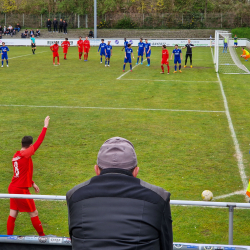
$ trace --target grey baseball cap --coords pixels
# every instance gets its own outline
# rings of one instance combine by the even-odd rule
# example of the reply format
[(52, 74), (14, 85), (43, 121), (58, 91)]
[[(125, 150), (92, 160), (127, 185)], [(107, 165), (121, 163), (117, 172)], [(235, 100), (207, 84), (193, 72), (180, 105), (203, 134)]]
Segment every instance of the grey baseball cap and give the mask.
[(137, 157), (134, 148), (133, 144), (131, 142), (124, 138), (118, 137), (113, 137), (104, 142), (99, 151), (97, 158), (97, 165), (102, 169), (114, 168), (118, 168), (128, 170), (135, 168), (137, 165)]

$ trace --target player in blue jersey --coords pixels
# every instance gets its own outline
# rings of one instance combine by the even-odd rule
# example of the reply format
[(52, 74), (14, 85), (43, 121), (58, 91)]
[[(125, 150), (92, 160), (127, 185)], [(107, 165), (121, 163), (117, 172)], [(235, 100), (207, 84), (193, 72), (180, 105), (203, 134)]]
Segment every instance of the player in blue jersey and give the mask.
[(106, 47), (105, 52), (106, 58), (105, 63), (105, 67), (108, 67), (106, 66), (110, 67), (110, 59), (112, 55), (112, 46), (110, 45), (111, 41), (108, 41), (108, 45)]
[(4, 61), (5, 58), (7, 65), (7, 67), (9, 67), (8, 64), (8, 57), (7, 53), (9, 50), (10, 49), (6, 46), (5, 45), (4, 41), (2, 44), (2, 47), (0, 47), (2, 58), (2, 66), (0, 67), (3, 67)]
[(140, 38), (140, 42), (138, 44), (138, 51), (137, 49), (138, 54), (137, 63), (136, 63), (138, 66), (139, 58), (141, 55), (141, 64), (143, 64), (143, 57), (144, 51), (144, 47), (145, 43), (144, 45), (142, 38)]
[(132, 62), (131, 53), (133, 57), (134, 60), (133, 49), (131, 48), (131, 44), (128, 44), (127, 48), (125, 50), (125, 55), (123, 68), (123, 72), (125, 71), (126, 63), (130, 63), (130, 70), (132, 73)]
[(147, 66), (150, 66), (150, 62), (151, 50), (151, 44), (147, 42), (149, 41), (146, 39), (145, 40), (145, 44), (144, 44), (146, 59), (147, 57), (147, 62), (148, 62)]
[(102, 56), (106, 57), (105, 56), (106, 43), (104, 43), (104, 39), (101, 39), (101, 44), (99, 45), (98, 52), (98, 54), (100, 50), (100, 63), (102, 63)]
[(181, 49), (178, 49), (178, 44), (176, 44), (171, 56), (171, 61), (172, 59), (173, 54), (174, 56), (174, 62), (175, 66), (173, 67), (175, 67), (175, 71), (172, 73), (177, 73), (177, 61), (179, 65), (179, 70), (180, 74), (182, 72), (181, 69), (181, 67), (182, 53)]
[(122, 51), (125, 49), (125, 51), (128, 45), (128, 40), (127, 42), (125, 37), (124, 40), (124, 48), (123, 46)]

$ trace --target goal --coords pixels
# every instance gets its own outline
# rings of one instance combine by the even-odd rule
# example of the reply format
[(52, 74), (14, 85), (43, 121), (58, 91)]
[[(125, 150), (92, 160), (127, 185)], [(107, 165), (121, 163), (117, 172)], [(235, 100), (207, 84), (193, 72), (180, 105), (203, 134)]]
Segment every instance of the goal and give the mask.
[[(232, 34), (227, 31), (216, 30), (215, 33), (214, 55), (214, 61), (216, 72), (227, 74), (250, 74), (250, 71), (242, 64), (234, 46), (234, 41), (232, 37)], [(228, 46), (227, 48), (224, 48), (224, 40), (226, 39)]]

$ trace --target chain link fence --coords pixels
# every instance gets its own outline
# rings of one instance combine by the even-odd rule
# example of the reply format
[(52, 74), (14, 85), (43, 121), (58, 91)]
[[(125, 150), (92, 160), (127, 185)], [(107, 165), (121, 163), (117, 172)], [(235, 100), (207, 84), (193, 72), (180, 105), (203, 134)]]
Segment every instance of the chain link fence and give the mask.
[[(241, 16), (234, 13), (209, 13), (205, 15), (202, 13), (192, 14), (170, 13), (156, 13), (152, 14), (134, 13), (109, 13), (98, 17), (97, 19), (98, 23), (105, 21), (106, 25), (104, 28), (116, 28), (117, 22), (125, 18), (134, 23), (134, 27), (139, 28), (179, 28), (184, 29), (207, 28), (225, 28), (246, 27), (250, 27), (250, 16)], [(61, 19), (66, 20), (68, 24), (68, 28), (93, 28), (94, 24), (94, 16), (91, 14), (86, 15), (68, 14), (57, 14), (37, 15), (15, 14), (0, 14), (0, 25), (5, 26), (11, 25), (14, 27), (18, 22), (22, 27), (35, 29), (38, 28), (46, 28), (46, 23), (49, 18), (52, 22), (55, 17), (58, 21)], [(129, 28), (128, 26), (123, 28)]]

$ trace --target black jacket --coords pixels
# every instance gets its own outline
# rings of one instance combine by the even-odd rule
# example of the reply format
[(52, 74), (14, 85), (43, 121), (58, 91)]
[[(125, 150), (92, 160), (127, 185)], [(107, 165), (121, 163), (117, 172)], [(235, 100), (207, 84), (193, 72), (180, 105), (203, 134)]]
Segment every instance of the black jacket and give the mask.
[(58, 21), (57, 20), (53, 20), (53, 25), (56, 26), (58, 25)]
[(51, 20), (50, 20), (46, 22), (47, 27), (50, 27), (51, 25)]
[(63, 21), (59, 21), (59, 27), (63, 27)]
[(63, 26), (65, 29), (68, 25), (66, 21), (64, 23), (63, 21)]
[(112, 250), (172, 250), (173, 246), (172, 223), (170, 207), (170, 193), (159, 187), (147, 183), (137, 178), (133, 177), (130, 171), (115, 169), (107, 169), (102, 171), (100, 176), (96, 176), (68, 191), (67, 195), (67, 199), (69, 219), (69, 232), (74, 250), (86, 249), (97, 250), (105, 249)]

